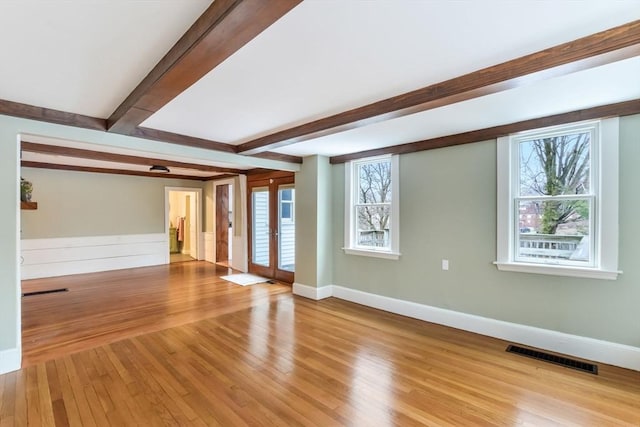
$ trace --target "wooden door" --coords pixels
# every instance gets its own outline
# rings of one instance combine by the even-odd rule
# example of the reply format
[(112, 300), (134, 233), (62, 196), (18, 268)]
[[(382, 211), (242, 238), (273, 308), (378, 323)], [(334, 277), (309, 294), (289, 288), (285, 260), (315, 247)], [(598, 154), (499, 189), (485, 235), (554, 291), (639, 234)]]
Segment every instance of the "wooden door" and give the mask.
[(229, 245), (229, 184), (225, 185), (217, 185), (216, 188), (216, 262), (221, 262), (226, 263), (229, 259), (229, 255), (228, 251)]
[(254, 179), (248, 181), (248, 205), (249, 219), (248, 223), (249, 239), (249, 272), (265, 277), (274, 279), (289, 283), (293, 283), (295, 266), (295, 226), (294, 207), (295, 199), (294, 178), (291, 174), (284, 176), (276, 176), (272, 178)]

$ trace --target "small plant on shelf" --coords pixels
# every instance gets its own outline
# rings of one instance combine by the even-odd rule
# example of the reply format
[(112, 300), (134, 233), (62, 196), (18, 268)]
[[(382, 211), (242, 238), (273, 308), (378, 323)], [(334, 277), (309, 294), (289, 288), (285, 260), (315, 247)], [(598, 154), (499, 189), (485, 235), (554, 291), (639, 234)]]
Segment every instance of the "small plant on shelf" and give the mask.
[(21, 191), (21, 201), (26, 202), (30, 202), (31, 200), (32, 195), (33, 187), (32, 183), (28, 181), (21, 177), (20, 187)]

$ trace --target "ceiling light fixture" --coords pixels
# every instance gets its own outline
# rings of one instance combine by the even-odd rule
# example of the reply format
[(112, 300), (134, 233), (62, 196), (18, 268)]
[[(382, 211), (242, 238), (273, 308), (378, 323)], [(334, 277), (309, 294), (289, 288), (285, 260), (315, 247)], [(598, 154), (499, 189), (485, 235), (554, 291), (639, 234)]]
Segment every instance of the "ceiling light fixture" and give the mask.
[(149, 170), (150, 172), (163, 173), (169, 173), (170, 171), (168, 167), (160, 165), (152, 165)]

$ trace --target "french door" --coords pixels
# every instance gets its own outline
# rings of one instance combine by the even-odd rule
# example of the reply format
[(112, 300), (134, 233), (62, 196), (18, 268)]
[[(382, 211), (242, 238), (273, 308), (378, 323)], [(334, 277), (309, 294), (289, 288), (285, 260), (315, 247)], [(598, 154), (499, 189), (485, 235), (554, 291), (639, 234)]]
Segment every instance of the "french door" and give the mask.
[(249, 242), (249, 272), (265, 277), (282, 281), (293, 284), (295, 267), (295, 198), (294, 177), (291, 175), (283, 177), (256, 179), (248, 182)]

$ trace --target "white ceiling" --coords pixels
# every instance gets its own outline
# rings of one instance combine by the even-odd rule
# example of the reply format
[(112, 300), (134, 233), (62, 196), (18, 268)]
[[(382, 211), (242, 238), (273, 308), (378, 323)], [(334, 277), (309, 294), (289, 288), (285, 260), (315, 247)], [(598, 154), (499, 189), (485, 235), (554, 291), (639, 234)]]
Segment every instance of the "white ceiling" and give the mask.
[(0, 99), (13, 101), (106, 119), (120, 104), (212, 2), (207, 0), (3, 0), (0, 3), (0, 51), (3, 57), (0, 69)]
[(552, 79), (544, 80), (525, 86), (438, 108), (303, 142), (272, 151), (301, 156), (316, 154), (333, 156), (461, 133), (586, 108), (640, 98), (640, 57), (630, 59)]
[[(351, 1), (313, 0), (304, 2), (147, 120), (143, 126), (236, 144), (280, 130), (439, 82), (604, 30), (640, 18), (639, 1), (411, 1)], [(308, 142), (277, 150), (287, 154), (307, 155), (317, 153), (333, 155), (375, 146), (406, 142), (405, 133), (413, 140), (460, 130), (457, 126), (441, 131), (433, 129), (434, 120), (424, 127), (422, 116), (402, 121), (402, 132), (398, 135), (399, 126), (391, 126), (381, 141), (373, 129), (338, 135), (328, 139), (337, 143), (328, 147), (325, 139)], [(548, 85), (545, 94), (537, 93), (536, 108), (517, 107), (517, 118), (526, 117), (525, 110), (535, 115), (561, 111), (555, 102), (557, 85)], [(490, 107), (498, 116), (529, 100), (513, 95), (495, 98)], [(472, 127), (485, 127), (496, 123), (493, 115), (477, 114)], [(607, 88), (620, 89), (623, 82), (607, 82)], [(566, 109), (584, 105), (576, 102), (565, 102)], [(598, 104), (598, 98), (591, 96), (587, 105)]]
[[(277, 131), (436, 83), (639, 19), (640, 0), (460, 0), (306, 0), (144, 122), (142, 126), (236, 145)], [(4, 62), (0, 70), (0, 99), (103, 118), (107, 118), (209, 5), (211, 0), (0, 0), (0, 42)], [(314, 154), (332, 156), (452, 134), (640, 97), (640, 59), (635, 58), (416, 114), (302, 142), (275, 150), (280, 153), (304, 156)], [(134, 146), (129, 154), (150, 156), (148, 152), (137, 153)]]

